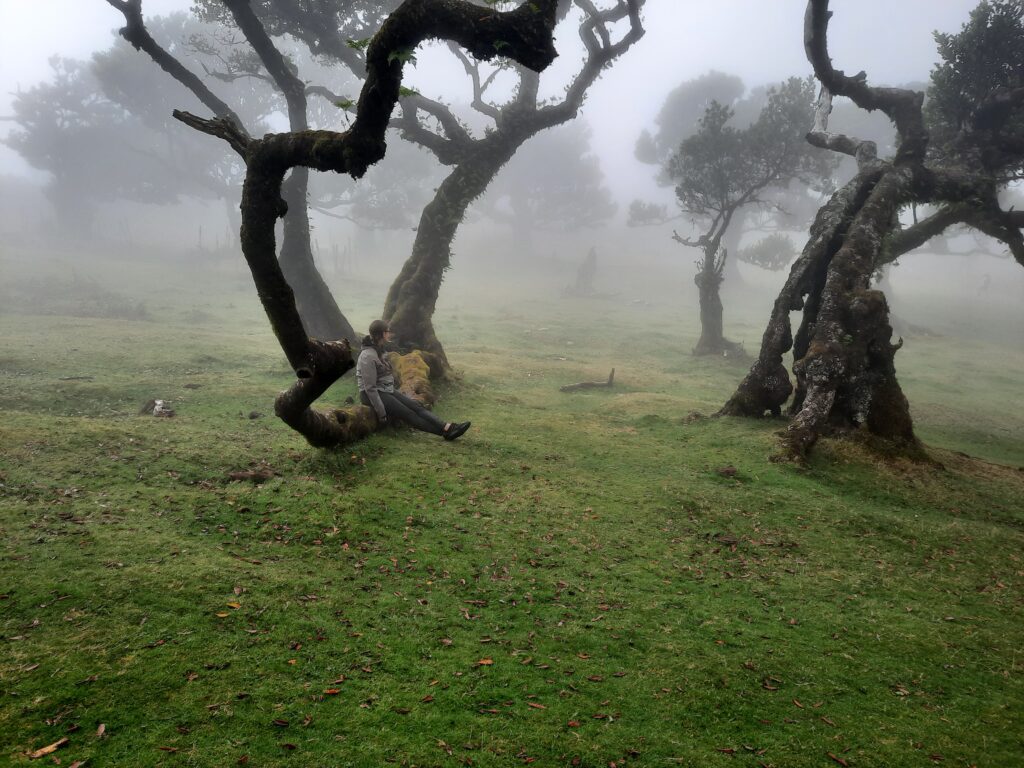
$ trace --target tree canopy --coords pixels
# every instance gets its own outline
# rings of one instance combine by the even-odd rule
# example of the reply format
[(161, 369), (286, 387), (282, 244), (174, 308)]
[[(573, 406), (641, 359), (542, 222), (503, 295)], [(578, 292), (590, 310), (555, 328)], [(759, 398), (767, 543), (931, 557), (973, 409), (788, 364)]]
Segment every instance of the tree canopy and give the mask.
[(676, 196), (680, 209), (688, 215), (711, 220), (713, 227), (744, 205), (772, 205), (767, 190), (785, 188), (792, 180), (812, 189), (823, 189), (831, 179), (832, 165), (828, 154), (808, 145), (804, 137), (813, 116), (814, 87), (810, 79), (792, 78), (768, 91), (766, 103), (753, 123), (745, 128), (737, 128), (730, 124), (735, 110), (713, 100), (699, 121), (697, 133), (683, 140), (668, 162), (665, 173), (676, 182)]

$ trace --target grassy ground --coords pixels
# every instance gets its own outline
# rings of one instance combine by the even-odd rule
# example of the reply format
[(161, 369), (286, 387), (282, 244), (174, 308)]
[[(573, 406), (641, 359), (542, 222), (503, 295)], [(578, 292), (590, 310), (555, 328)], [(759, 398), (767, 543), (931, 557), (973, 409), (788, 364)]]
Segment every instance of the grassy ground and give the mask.
[[(1022, 351), (938, 336), (911, 341), (897, 359), (922, 437), (941, 466), (881, 462), (856, 447), (826, 442), (803, 471), (765, 461), (780, 423), (686, 418), (716, 408), (746, 368), (740, 361), (694, 359), (685, 354), (696, 338), (692, 309), (661, 300), (547, 301), (510, 288), (500, 297), (476, 296), (456, 284), (438, 314), (439, 331), (463, 379), (442, 391), (441, 415), (474, 420), (471, 432), (456, 444), (406, 432), (383, 433), (342, 452), (314, 451), (272, 416), (272, 399), (291, 379), (244, 278), (222, 276), (152, 289), (134, 317), (4, 314), (0, 324), (0, 763), (29, 764), (26, 753), (67, 737), (55, 758), (99, 766), (457, 765), (704, 766), (1024, 766), (1024, 694), (1021, 615), (1024, 566)], [(558, 385), (603, 377), (616, 366), (615, 389), (565, 396)], [(258, 465), (277, 473), (261, 485), (228, 481), (227, 473)], [(160, 420), (137, 413), (154, 396), (171, 400), (178, 416)], [(733, 334), (757, 340), (758, 312), (729, 317)], [(379, 302), (356, 299), (352, 320), (364, 326)], [(340, 403), (355, 387), (344, 380), (325, 399)]]

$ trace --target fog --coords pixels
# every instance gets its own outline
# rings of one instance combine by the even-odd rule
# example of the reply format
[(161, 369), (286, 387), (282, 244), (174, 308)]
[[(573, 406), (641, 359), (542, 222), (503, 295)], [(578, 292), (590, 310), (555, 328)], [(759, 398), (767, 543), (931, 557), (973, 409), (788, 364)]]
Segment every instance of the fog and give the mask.
[[(673, 189), (657, 182), (658, 168), (638, 161), (633, 150), (642, 131), (652, 130), (669, 91), (712, 70), (739, 76), (747, 92), (810, 71), (802, 46), (804, 3), (799, 0), (649, 0), (644, 11), (645, 37), (607, 70), (590, 91), (577, 122), (531, 139), (471, 208), (455, 242), (453, 268), (446, 283), (473, 290), (473, 280), (502, 278), (536, 287), (557, 301), (591, 248), (596, 248), (600, 266), (597, 290), (633, 301), (657, 300), (695, 306), (691, 264), (697, 255), (670, 240), (673, 228), (690, 232), (687, 220), (651, 227), (627, 227), (627, 208), (637, 198), (675, 208)], [(10, 287), (24, 271), (39, 275), (50, 266), (71, 264), (78, 275), (89, 275), (91, 259), (155, 259), (199, 273), (206, 269), (246, 276), (236, 237), (240, 170), (221, 143), (168, 119), (170, 107), (208, 113), (139, 52), (134, 54), (135, 77), (151, 77), (162, 114), (141, 116), (137, 132), (95, 143), (110, 153), (90, 156), (88, 173), (117, 178), (119, 192), (96, 194), (88, 228), (56, 208), (52, 174), (33, 166), (9, 145), (0, 145), (0, 235), (4, 241), (3, 266)], [(367, 279), (381, 295), (410, 250), (421, 210), (448, 171), (429, 154), (395, 137), (389, 138), (389, 154), (359, 185), (340, 178), (317, 176), (311, 189), (314, 256), (344, 306), (347, 282)], [(962, 333), (990, 332), (1002, 342), (1024, 347), (1024, 272), (995, 242), (966, 234), (943, 244), (946, 254), (916, 253), (903, 258), (889, 276), (895, 313), (908, 310), (916, 322)], [(54, 79), (50, 56), (79, 60), (88, 71), (95, 53), (128, 46), (115, 35), (122, 17), (102, 0), (0, 0), (0, 135), (11, 138), (15, 95)], [(932, 31), (958, 31), (975, 0), (864, 0), (833, 3), (830, 50), (835, 65), (849, 72), (866, 71), (873, 84), (925, 83), (937, 57)], [(590, 190), (609, 215), (568, 224), (541, 221), (546, 206), (517, 205), (538, 196), (523, 180), (559, 156), (559, 140), (582, 148), (582, 166), (554, 174), (591, 173)], [(465, 106), (473, 96), (462, 66), (444, 46), (427, 46), (407, 70), (407, 86), (451, 104), (478, 136), (488, 122)], [(748, 314), (766, 313), (785, 275), (741, 263), (725, 294), (742, 297)], [(558, 60), (542, 77), (541, 94), (558, 98), (584, 55), (575, 27), (570, 20), (557, 33)], [(353, 99), (359, 85), (345, 75), (306, 60), (305, 76)], [(253, 133), (287, 128), (280, 106), (253, 112)], [(190, 0), (144, 0), (146, 19), (190, 9)], [(320, 105), (311, 117), (318, 126), (345, 129), (344, 115)], [(212, 82), (219, 94), (238, 94), (242, 86)], [(193, 170), (167, 167), (186, 157)], [(757, 345), (756, 331), (744, 338), (749, 348)], [(511, 86), (496, 82), (497, 95)], [(791, 232), (798, 249), (802, 232)], [(441, 301), (452, 301), (445, 287)]]

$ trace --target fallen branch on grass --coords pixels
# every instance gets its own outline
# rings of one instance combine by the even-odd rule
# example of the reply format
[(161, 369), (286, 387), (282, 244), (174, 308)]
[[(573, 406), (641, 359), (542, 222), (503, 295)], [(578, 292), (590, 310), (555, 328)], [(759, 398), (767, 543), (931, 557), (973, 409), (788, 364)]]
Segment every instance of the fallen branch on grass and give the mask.
[(607, 381), (588, 381), (567, 385), (560, 387), (560, 391), (565, 392), (571, 392), (599, 388), (611, 388), (613, 384), (615, 369), (612, 368)]

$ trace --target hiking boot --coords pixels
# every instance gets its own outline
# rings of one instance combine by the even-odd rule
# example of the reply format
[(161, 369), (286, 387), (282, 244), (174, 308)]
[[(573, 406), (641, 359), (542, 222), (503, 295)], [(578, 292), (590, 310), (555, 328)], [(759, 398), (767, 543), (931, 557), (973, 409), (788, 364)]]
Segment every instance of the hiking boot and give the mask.
[(449, 429), (443, 432), (443, 436), (445, 440), (455, 440), (466, 432), (471, 427), (471, 422), (467, 421), (468, 422), (457, 423), (453, 423)]

